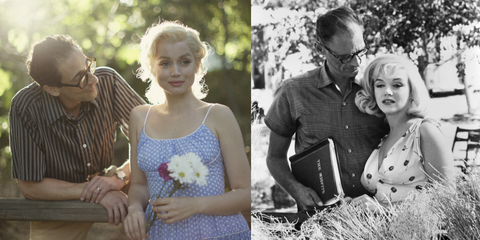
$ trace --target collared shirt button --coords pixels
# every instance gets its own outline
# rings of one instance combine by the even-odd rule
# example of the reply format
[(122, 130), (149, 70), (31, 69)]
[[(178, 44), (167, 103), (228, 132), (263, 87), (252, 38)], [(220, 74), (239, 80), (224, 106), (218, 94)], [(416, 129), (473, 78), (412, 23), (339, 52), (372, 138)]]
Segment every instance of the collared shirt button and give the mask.
[(354, 188), (355, 186), (353, 183), (352, 187)]
[(346, 106), (348, 104), (346, 102), (342, 102), (342, 106)]
[(354, 177), (357, 175), (354, 173), (352, 173), (351, 176)]
[(91, 165), (91, 163), (87, 163), (87, 166), (90, 167)]
[(83, 146), (82, 144), (83, 148), (87, 148), (87, 144), (83, 144)]
[(348, 129), (350, 127), (347, 125), (345, 125), (345, 129)]
[(347, 152), (350, 153), (353, 151), (350, 149), (348, 149)]

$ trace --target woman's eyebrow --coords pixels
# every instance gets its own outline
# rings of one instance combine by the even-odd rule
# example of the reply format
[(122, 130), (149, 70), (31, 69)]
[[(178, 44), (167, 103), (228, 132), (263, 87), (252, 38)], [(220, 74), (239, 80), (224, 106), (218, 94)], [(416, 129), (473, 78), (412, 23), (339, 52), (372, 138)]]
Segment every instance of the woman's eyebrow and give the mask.
[[(188, 53), (186, 53), (182, 55), (178, 57), (180, 58), (188, 57), (192, 57), (192, 56), (191, 54), (187, 52)], [(158, 59), (170, 59), (170, 57), (166, 56), (159, 56)]]

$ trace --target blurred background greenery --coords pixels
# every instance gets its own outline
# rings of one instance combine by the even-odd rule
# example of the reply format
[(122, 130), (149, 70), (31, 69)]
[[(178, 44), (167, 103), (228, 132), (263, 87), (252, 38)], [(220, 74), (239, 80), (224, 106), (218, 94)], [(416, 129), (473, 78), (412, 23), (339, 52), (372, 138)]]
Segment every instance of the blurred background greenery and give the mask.
[[(209, 71), (206, 79), (210, 92), (205, 101), (225, 104), (232, 109), (241, 127), (248, 156), (250, 147), (250, 42), (250, 2), (238, 0), (176, 0), (170, 1), (154, 0), (0, 0), (0, 178), (0, 182), (11, 180), (11, 157), (9, 149), (8, 124), (8, 113), (12, 97), (19, 90), (32, 82), (27, 73), (24, 62), (31, 45), (49, 35), (58, 34), (68, 34), (79, 43), (86, 55), (97, 57), (97, 66), (108, 66), (118, 71), (142, 97), (148, 85), (135, 77), (135, 72), (139, 65), (138, 60), (139, 52), (138, 45), (147, 28), (163, 20), (178, 20), (200, 32), (201, 39), (211, 44), (214, 53), (209, 59)], [(128, 142), (122, 134), (118, 134), (115, 154), (116, 162), (123, 162), (128, 156)]]

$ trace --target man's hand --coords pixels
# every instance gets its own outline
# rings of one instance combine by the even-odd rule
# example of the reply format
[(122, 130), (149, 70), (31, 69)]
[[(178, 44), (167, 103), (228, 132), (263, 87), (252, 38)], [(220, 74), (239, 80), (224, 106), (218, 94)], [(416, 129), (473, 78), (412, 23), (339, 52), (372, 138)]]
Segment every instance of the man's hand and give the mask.
[(115, 175), (111, 177), (96, 176), (90, 181), (87, 184), (84, 188), (81, 195), (80, 200), (89, 202), (94, 203), (99, 203), (108, 192), (114, 190), (120, 190), (123, 186), (123, 181), (119, 179)]
[(107, 209), (109, 217), (109, 222), (110, 224), (115, 223), (113, 224), (117, 225), (124, 220), (127, 214), (128, 202), (128, 198), (126, 194), (120, 191), (111, 191), (107, 193), (106, 193), (102, 200), (100, 202), (101, 205)]
[(314, 190), (304, 186), (303, 185), (296, 187), (297, 191), (296, 192), (296, 196), (293, 196), (297, 204), (297, 207), (301, 210), (312, 210), (316, 207), (323, 206), (323, 203), (320, 198)]
[(297, 203), (299, 210), (312, 210), (318, 206), (323, 206), (322, 201), (313, 189), (306, 187), (297, 180), (292, 174), (287, 158), (287, 154), (291, 141), (291, 137), (285, 137), (278, 134), (271, 130), (270, 135), (270, 142), (267, 155), (267, 166), (271, 174), (280, 186), (281, 186), (294, 198)]

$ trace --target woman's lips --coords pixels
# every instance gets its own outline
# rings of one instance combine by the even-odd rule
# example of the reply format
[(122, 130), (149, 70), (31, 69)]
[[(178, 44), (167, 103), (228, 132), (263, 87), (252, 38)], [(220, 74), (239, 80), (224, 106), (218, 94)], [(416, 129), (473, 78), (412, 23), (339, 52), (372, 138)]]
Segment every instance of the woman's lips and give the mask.
[(381, 103), (386, 104), (392, 104), (396, 102), (392, 99), (385, 99), (381, 101), (383, 102)]
[(169, 82), (170, 85), (176, 87), (182, 86), (181, 85), (185, 82), (183, 81), (173, 81)]

